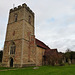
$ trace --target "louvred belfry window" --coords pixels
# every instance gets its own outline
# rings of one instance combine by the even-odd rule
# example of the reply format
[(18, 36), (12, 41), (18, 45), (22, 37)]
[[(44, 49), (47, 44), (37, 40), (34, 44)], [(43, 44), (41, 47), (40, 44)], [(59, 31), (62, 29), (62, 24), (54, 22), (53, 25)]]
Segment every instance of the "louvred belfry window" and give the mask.
[(29, 24), (31, 24), (31, 17), (30, 15), (28, 20)]
[(16, 13), (15, 15), (15, 22), (17, 22), (17, 19), (18, 15)]

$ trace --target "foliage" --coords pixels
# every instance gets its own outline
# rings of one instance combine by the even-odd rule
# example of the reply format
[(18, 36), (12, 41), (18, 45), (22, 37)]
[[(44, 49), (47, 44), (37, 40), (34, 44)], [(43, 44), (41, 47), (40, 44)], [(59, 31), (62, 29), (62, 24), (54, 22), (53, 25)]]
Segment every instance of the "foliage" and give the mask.
[(47, 61), (49, 65), (53, 65), (53, 66), (57, 64), (61, 64), (62, 63), (63, 55), (62, 53), (58, 53), (55, 49), (55, 51), (49, 51), (45, 52), (46, 60)]
[(67, 49), (66, 53), (64, 55), (65, 59), (66, 57), (66, 61), (67, 63), (69, 59), (70, 59), (72, 63), (72, 59), (75, 59), (75, 52), (70, 50), (71, 49)]

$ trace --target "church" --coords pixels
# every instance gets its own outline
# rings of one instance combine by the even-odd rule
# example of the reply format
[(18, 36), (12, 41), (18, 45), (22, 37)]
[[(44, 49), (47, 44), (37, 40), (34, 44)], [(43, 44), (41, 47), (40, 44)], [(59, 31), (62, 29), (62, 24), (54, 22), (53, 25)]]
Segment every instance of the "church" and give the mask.
[(10, 9), (8, 22), (7, 27), (6, 36), (4, 46), (3, 54), (2, 65), (5, 67), (19, 67), (34, 66), (40, 66), (44, 65), (44, 55), (45, 51), (50, 50), (51, 50), (48, 46), (41, 41), (36, 38), (35, 37), (34, 30), (35, 32), (34, 21), (35, 15), (33, 11), (24, 3), (25, 4), (23, 4), (19, 6), (14, 8), (15, 9)]

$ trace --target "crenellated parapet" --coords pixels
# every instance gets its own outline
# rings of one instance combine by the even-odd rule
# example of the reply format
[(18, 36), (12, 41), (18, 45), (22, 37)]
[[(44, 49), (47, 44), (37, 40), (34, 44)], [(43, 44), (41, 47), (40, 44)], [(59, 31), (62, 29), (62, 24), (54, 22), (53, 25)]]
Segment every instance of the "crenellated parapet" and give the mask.
[(19, 7), (15, 7), (12, 9), (10, 9), (10, 13), (11, 13), (18, 10), (22, 8), (26, 8), (28, 11), (34, 15), (34, 13), (24, 2), (24, 4), (17, 6)]

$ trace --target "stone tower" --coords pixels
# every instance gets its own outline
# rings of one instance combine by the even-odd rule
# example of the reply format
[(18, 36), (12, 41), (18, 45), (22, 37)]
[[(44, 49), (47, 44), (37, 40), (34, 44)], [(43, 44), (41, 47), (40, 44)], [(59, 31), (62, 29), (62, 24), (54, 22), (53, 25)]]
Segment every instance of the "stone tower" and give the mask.
[(32, 66), (36, 64), (36, 55), (35, 57), (36, 53), (35, 44), (34, 27), (34, 14), (26, 4), (22, 4), (22, 6), (15, 7), (14, 9), (10, 9), (9, 18), (7, 28), (5, 43), (4, 45), (3, 58), (2, 62), (3, 66), (8, 67), (21, 67), (28, 66)]

